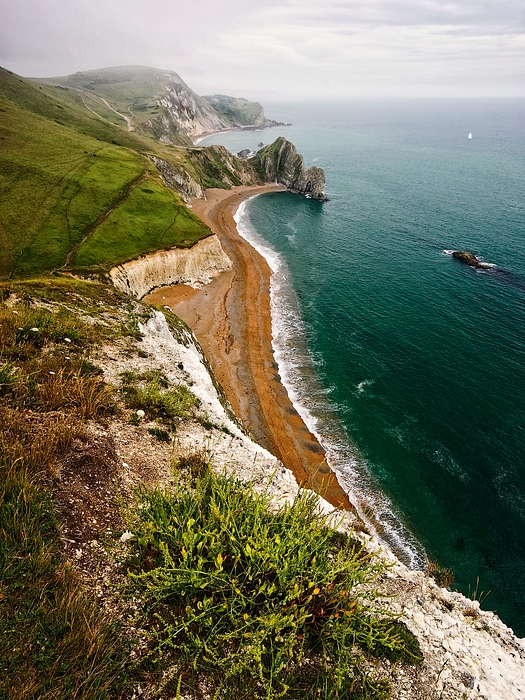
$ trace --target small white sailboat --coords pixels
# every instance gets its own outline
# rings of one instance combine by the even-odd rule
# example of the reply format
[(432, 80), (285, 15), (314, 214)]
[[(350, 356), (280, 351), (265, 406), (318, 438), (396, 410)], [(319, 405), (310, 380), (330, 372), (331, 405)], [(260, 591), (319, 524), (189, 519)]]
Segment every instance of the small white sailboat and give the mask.
[(468, 139), (472, 139), (472, 132), (469, 132), (468, 137)]

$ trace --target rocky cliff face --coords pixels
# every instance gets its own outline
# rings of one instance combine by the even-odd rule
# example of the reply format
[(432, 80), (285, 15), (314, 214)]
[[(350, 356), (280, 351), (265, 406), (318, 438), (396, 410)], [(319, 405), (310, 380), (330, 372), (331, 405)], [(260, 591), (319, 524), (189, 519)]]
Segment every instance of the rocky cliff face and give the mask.
[(164, 183), (171, 189), (175, 191), (187, 202), (194, 198), (205, 198), (205, 189), (214, 187), (227, 189), (233, 186), (262, 184), (260, 176), (252, 166), (244, 160), (234, 156), (224, 146), (216, 146), (188, 149), (185, 161), (185, 166), (170, 162), (155, 156), (150, 156), (151, 161), (155, 164)]
[(322, 201), (327, 200), (324, 193), (325, 177), (323, 170), (318, 167), (305, 168), (302, 156), (298, 154), (294, 146), (281, 136), (272, 144), (263, 148), (252, 158), (248, 158), (250, 152), (247, 150), (235, 156), (222, 146), (200, 147), (188, 149), (185, 156), (185, 165), (178, 165), (155, 156), (150, 156), (166, 185), (180, 194), (185, 201), (195, 198), (202, 198), (206, 188), (228, 188), (241, 185), (257, 185), (277, 182), (285, 186), (291, 191)]
[(249, 161), (239, 158), (231, 153), (223, 146), (214, 145), (209, 147), (189, 149), (187, 157), (193, 166), (200, 174), (204, 187), (226, 187), (242, 185), (251, 185), (262, 184), (266, 181), (261, 179), (258, 172)]
[(198, 96), (194, 91), (190, 89), (176, 73), (170, 72), (165, 72), (164, 81), (164, 95), (156, 99), (157, 103), (162, 109), (161, 114), (146, 121), (139, 127), (142, 132), (152, 136), (165, 143), (177, 143), (181, 134), (192, 139), (205, 133), (224, 130), (231, 127), (230, 123), (214, 110), (207, 100)]
[(209, 282), (219, 273), (231, 267), (231, 261), (224, 252), (216, 236), (212, 236), (200, 241), (190, 249), (174, 249), (154, 253), (118, 266), (110, 270), (110, 276), (115, 286), (120, 290), (137, 298), (141, 298), (149, 292), (158, 287), (178, 283), (183, 283), (198, 287)]
[(90, 111), (101, 116), (107, 115), (109, 110), (126, 121), (129, 129), (168, 144), (181, 145), (190, 145), (193, 139), (206, 133), (235, 128), (258, 128), (277, 125), (279, 123), (266, 119), (261, 104), (244, 99), (220, 95), (215, 95), (208, 98), (198, 96), (175, 71), (162, 70), (141, 66), (122, 66), (79, 72), (65, 77), (39, 79), (40, 82), (73, 90), (76, 96), (80, 93), (83, 100), (88, 99), (88, 105), (84, 104)]
[(248, 162), (252, 164), (259, 173), (264, 182), (276, 182), (287, 187), (290, 191), (300, 193), (320, 201), (327, 201), (324, 193), (325, 185), (325, 176), (323, 170), (315, 166), (305, 170), (303, 157), (297, 153), (295, 146), (283, 137), (279, 137), (274, 143), (263, 148), (252, 158)]
[(188, 171), (182, 167), (155, 156), (150, 156), (151, 161), (153, 162), (160, 174), (162, 179), (167, 186), (181, 195), (186, 202), (193, 198), (204, 198), (204, 190), (201, 184), (196, 179), (192, 178)]
[(229, 96), (216, 94), (205, 98), (212, 108), (233, 127), (240, 128), (264, 128), (284, 125), (283, 123), (268, 119), (265, 117), (262, 105), (257, 102), (251, 102), (243, 98), (236, 98)]

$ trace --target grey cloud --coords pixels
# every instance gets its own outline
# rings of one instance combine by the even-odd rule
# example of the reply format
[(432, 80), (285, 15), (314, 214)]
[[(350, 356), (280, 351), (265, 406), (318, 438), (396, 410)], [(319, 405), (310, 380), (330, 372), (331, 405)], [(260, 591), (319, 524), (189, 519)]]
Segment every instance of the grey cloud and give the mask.
[(4, 0), (0, 30), (0, 64), (23, 75), (48, 76), (113, 65), (140, 64), (176, 70), (198, 93), (227, 92), (262, 98), (264, 94), (311, 95), (391, 94), (398, 86), (408, 95), (436, 89), (453, 94), (520, 94), (519, 74), (523, 64), (522, 31), (522, 3), (518, 0), (323, 0), (219, 0), (19, 0)]
[[(518, 29), (523, 22), (523, 5), (515, 0), (466, 0), (460, 3), (449, 2), (445, 0), (406, 0), (402, 2), (379, 0), (360, 0), (356, 2), (326, 2), (321, 5), (313, 2), (310, 7), (303, 6), (303, 14), (297, 18), (299, 22), (320, 27), (343, 23), (357, 26), (368, 25), (413, 26), (474, 25), (497, 31), (504, 26), (512, 26)], [(294, 6), (289, 4), (287, 7), (292, 10)]]

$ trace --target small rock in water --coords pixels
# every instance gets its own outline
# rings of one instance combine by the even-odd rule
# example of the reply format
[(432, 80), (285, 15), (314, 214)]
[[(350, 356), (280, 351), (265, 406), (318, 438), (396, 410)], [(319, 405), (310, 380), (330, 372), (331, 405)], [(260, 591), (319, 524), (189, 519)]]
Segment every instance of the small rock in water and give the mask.
[(482, 262), (472, 253), (468, 251), (453, 251), (452, 254), (453, 257), (470, 266), (478, 268), (489, 268), (492, 266), (490, 264)]

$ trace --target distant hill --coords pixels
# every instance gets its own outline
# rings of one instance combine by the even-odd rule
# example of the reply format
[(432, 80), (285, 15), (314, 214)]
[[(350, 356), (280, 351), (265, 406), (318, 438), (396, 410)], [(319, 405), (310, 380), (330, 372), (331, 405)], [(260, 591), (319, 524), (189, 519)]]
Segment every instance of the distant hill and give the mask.
[[(149, 126), (154, 103), (165, 89), (167, 75), (149, 69), (137, 69), (132, 77), (127, 69), (78, 74), (65, 81), (34, 82), (0, 68), (0, 279), (46, 273), (55, 270), (104, 271), (116, 264), (156, 250), (178, 246), (187, 247), (211, 233), (208, 227), (187, 208), (183, 200), (203, 195), (203, 188), (260, 183), (259, 177), (252, 167), (218, 147), (200, 148), (174, 146), (153, 138), (154, 127)], [(200, 97), (194, 104), (201, 130), (224, 124)], [(128, 101), (146, 121), (129, 124), (115, 112), (123, 112)], [(178, 76), (170, 73), (170, 90), (176, 91)], [(90, 83), (107, 98), (98, 96), (89, 92)], [(181, 81), (179, 95), (186, 89)], [(191, 144), (187, 136), (182, 141)]]
[(261, 104), (257, 102), (252, 102), (242, 98), (236, 98), (224, 95), (216, 94), (218, 95), (206, 96), (205, 98), (215, 111), (228, 123), (233, 127), (250, 128), (262, 128), (278, 126), (283, 126), (283, 123), (267, 119), (264, 114), (263, 108)]
[(26, 79), (0, 67), (0, 279), (27, 277), (58, 271), (105, 275), (111, 267), (157, 250), (191, 246), (212, 232), (185, 204), (192, 198), (203, 197), (205, 188), (260, 184), (278, 180), (294, 191), (317, 197), (324, 185), (314, 168), (304, 172), (302, 160), (281, 138), (279, 146), (248, 160), (238, 159), (221, 146), (194, 147), (191, 138), (207, 132), (231, 128), (258, 128), (274, 124), (266, 119), (260, 104), (225, 96), (199, 97), (173, 72), (140, 67), (125, 67), (90, 71), (43, 81)]
[(116, 123), (127, 123), (129, 129), (169, 144), (190, 145), (191, 140), (206, 133), (224, 130), (234, 127), (247, 128), (274, 126), (279, 124), (265, 118), (261, 104), (243, 99), (220, 95), (200, 98), (175, 72), (139, 66), (125, 66), (80, 72), (65, 77), (38, 79), (43, 84), (65, 88), (76, 93), (88, 108), (105, 118)]

